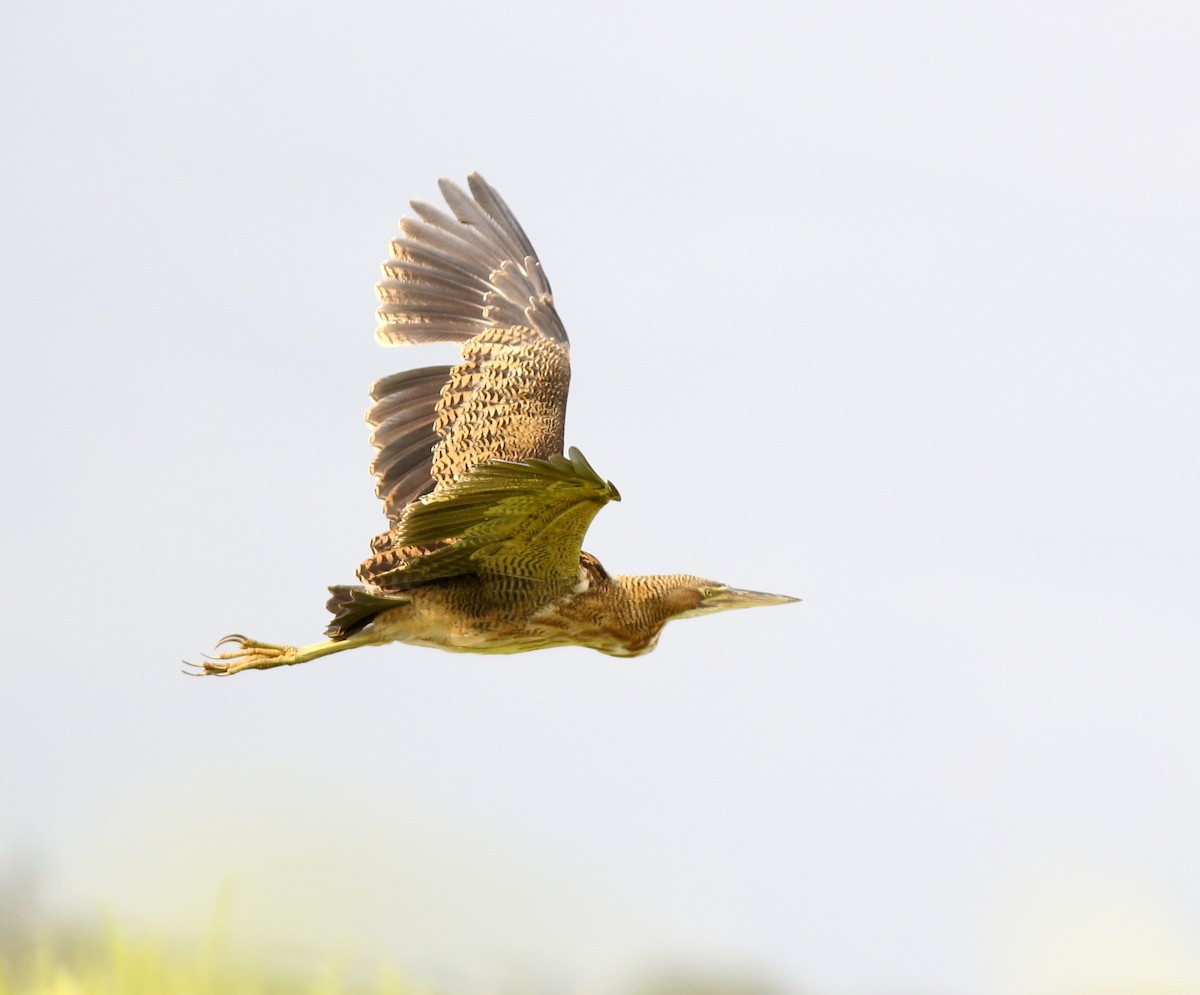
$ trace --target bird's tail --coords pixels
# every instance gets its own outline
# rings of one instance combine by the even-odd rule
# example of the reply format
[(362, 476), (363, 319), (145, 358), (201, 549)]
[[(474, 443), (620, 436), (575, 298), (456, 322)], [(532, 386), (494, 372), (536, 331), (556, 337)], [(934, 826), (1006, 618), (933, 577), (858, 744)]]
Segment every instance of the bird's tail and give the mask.
[(326, 606), (334, 617), (325, 630), (326, 637), (335, 641), (343, 640), (361, 631), (378, 615), (385, 610), (410, 603), (407, 599), (384, 597), (370, 593), (366, 588), (360, 586), (336, 585), (328, 587), (331, 594)]

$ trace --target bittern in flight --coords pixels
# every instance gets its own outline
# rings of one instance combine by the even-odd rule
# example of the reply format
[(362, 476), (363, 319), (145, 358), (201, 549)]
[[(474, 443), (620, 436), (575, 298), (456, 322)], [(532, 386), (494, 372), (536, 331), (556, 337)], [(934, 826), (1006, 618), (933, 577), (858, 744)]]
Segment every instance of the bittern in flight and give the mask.
[(444, 179), (439, 186), (452, 214), (413, 201), (414, 218), (403, 218), (376, 290), (382, 302), (376, 338), (383, 346), (459, 342), (461, 363), (400, 372), (374, 383), (368, 418), (377, 452), (371, 467), (391, 528), (371, 541), (371, 555), (356, 571), (361, 586), (331, 586), (329, 640), (302, 647), (268, 644), (239, 635), (226, 636), (218, 645), (234, 645), (195, 668), (213, 676), (295, 664), (356, 647), (400, 642), (455, 651), (504, 654), (574, 644), (625, 658), (652, 650), (664, 625), (672, 619), (796, 600), (790, 597), (742, 590), (690, 575), (612, 576), (580, 545), (599, 508), (620, 496), (574, 448), (561, 455), (570, 370), (568, 340), (535, 251), (510, 209), (478, 174), (468, 177), (470, 195)]

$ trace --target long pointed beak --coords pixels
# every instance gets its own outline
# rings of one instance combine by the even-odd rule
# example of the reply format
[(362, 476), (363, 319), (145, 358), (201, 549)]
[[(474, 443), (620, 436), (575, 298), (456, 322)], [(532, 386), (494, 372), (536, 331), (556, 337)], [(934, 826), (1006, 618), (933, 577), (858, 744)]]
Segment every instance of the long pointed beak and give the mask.
[(800, 599), (784, 595), (730, 588), (724, 588), (705, 599), (706, 606), (722, 610), (727, 610), (776, 605), (798, 602)]

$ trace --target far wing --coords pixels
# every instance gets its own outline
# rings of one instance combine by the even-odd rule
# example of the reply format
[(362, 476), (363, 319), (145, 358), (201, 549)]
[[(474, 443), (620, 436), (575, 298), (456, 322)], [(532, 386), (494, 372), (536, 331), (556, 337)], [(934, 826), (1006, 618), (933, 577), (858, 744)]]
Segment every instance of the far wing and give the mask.
[[(390, 521), (399, 522), (409, 501), (433, 487), (445, 485), (482, 463), (493, 460), (545, 459), (562, 452), (565, 411), (570, 376), (569, 345), (546, 279), (527, 236), (498, 194), (476, 173), (468, 178), (470, 195), (444, 179), (439, 185), (452, 215), (417, 201), (411, 205), (417, 217), (400, 219), (402, 236), (392, 242), (392, 258), (383, 264), (384, 278), (376, 286), (381, 302), (376, 339), (384, 345), (460, 342), (463, 361), (445, 371), (440, 387), (429, 376), (436, 368), (420, 371), (422, 377), (399, 374), (375, 383), (369, 420), (376, 429), (372, 439), (379, 451), (372, 468)], [(437, 399), (430, 405), (433, 387), (437, 386)]]
[(567, 591), (577, 582), (582, 540), (592, 520), (605, 503), (621, 498), (613, 485), (599, 477), (579, 451), (571, 448), (569, 459), (560, 455), (517, 462), (490, 462), (479, 466), (412, 504), (393, 534), (394, 549), (365, 564), (359, 578), (382, 589), (403, 590), (428, 581), (467, 574), (501, 578)]
[(406, 371), (379, 380), (372, 386), (371, 396), (374, 403), (367, 413), (367, 420), (372, 429), (371, 441), (378, 451), (370, 469), (377, 481), (376, 494), (383, 502), (389, 519), (396, 522), (408, 504), (435, 486), (432, 476), (433, 449), (440, 440), (434, 428), (442, 390), (450, 376), (451, 368), (445, 365)]

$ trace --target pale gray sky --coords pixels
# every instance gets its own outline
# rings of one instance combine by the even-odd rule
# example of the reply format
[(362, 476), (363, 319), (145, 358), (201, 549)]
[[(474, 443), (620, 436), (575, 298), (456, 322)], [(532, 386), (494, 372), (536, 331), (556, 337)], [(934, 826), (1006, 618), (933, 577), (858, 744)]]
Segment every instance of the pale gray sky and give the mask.
[[(1038, 993), (1073, 990), (1066, 962), (1115, 973), (1171, 964), (1176, 991), (1200, 991), (1199, 727), (1200, 383), (1200, 10), (1193, 5), (1089, 3), (691, 5), (135, 3), (28, 5), (2, 15), (2, 213), (5, 646), (0, 731), (0, 853), (43, 855), (52, 900), (172, 926), (205, 921), (228, 880), (240, 930), (310, 947), (317, 937), (492, 979), (503, 957), (514, 971), (597, 986), (667, 952), (760, 970), (806, 992)], [(503, 192), (539, 250), (573, 341), (575, 372), (567, 436), (625, 495), (595, 523), (587, 545), (615, 572), (689, 571), (804, 598), (802, 605), (673, 624), (652, 656), (624, 663), (579, 650), (479, 660), (396, 646), (224, 681), (185, 680), (176, 667), (228, 631), (307, 642), (324, 627), (324, 585), (347, 581), (382, 522), (367, 471), (366, 387), (375, 378), (443, 355), (376, 347), (371, 286), (405, 203), (474, 168)]]

